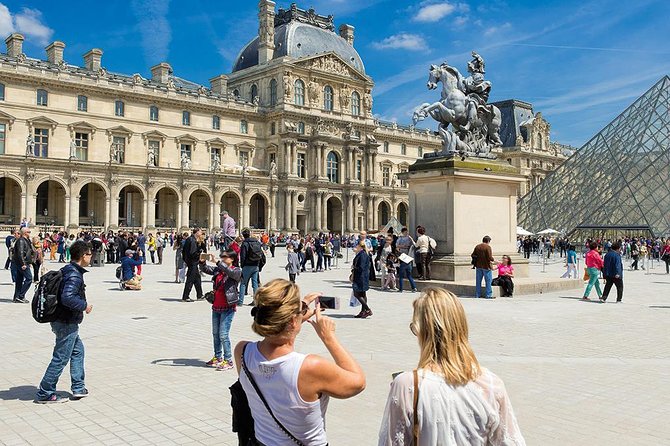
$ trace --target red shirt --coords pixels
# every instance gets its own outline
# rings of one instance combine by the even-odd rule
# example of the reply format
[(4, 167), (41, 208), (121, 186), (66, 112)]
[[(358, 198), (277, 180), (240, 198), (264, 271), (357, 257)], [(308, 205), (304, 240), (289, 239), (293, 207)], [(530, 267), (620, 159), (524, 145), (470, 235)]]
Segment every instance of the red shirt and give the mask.
[(593, 268), (602, 269), (604, 265), (603, 259), (602, 258), (597, 250), (591, 250), (586, 254), (585, 261), (587, 268)]

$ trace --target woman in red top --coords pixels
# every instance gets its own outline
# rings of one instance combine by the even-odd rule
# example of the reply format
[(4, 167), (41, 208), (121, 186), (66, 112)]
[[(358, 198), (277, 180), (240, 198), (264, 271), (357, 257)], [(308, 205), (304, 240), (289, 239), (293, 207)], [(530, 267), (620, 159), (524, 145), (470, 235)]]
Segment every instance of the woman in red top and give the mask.
[(666, 274), (670, 274), (670, 238), (666, 239), (665, 244), (662, 248), (661, 253), (661, 260), (665, 261), (666, 267)]
[(589, 300), (589, 295), (594, 285), (599, 299), (602, 297), (602, 292), (599, 281), (599, 275), (604, 265), (601, 255), (598, 250), (598, 244), (593, 240), (589, 245), (590, 250), (587, 253), (585, 259), (589, 280), (584, 293), (583, 300)]

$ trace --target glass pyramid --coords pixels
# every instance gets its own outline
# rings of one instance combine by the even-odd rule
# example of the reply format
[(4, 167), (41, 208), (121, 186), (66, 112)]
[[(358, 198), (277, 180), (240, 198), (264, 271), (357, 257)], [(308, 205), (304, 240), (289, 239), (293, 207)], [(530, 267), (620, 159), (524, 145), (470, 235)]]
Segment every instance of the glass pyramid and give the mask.
[(533, 232), (551, 228), (570, 236), (586, 228), (617, 231), (619, 235), (630, 230), (649, 232), (655, 236), (670, 236), (670, 77), (665, 76), (538, 185), (520, 199), (517, 212), (519, 225)]

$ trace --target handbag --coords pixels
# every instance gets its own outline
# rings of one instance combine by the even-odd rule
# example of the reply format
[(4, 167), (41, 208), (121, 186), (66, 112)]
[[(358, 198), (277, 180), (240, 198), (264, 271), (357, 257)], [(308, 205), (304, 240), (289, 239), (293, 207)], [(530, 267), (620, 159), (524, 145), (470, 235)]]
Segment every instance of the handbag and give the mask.
[(204, 296), (205, 300), (211, 304), (213, 304), (215, 300), (215, 292), (213, 291), (209, 291), (204, 294)]
[(500, 277), (497, 277), (493, 279), (491, 283), (492, 286), (501, 286), (502, 284), (500, 282)]
[[(238, 433), (238, 438), (240, 441), (245, 440), (240, 437), (240, 431), (235, 429), (244, 429), (249, 433), (249, 423), (251, 426), (251, 434), (247, 439), (247, 443), (239, 443), (246, 444), (249, 442), (255, 440), (253, 430), (253, 419), (246, 395), (239, 379), (230, 387), (231, 395), (231, 405), (233, 409), (233, 431)], [(294, 442), (299, 446), (305, 446), (303, 443), (287, 430), (275, 416), (264, 397), (252, 375), (247, 368), (244, 357), (246, 348), (248, 344), (244, 344), (241, 361), (242, 365), (242, 369), (269, 413), (279, 428)]]

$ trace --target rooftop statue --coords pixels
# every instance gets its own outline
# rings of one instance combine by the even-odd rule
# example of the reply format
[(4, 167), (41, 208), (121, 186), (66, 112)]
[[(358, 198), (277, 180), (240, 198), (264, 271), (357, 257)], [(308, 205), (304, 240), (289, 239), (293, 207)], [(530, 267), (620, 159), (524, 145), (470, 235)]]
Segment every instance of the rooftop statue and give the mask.
[(424, 103), (415, 110), (413, 118), (414, 125), (429, 116), (439, 122), (439, 133), (443, 141), (443, 149), (439, 156), (450, 156), (457, 154), (462, 157), (471, 156), (486, 158), (495, 158), (490, 148), (502, 145), (498, 132), (501, 124), (501, 114), (499, 108), (487, 103), (491, 88), (491, 81), (484, 80), (485, 64), (483, 58), (473, 50), (473, 58), (467, 65), (469, 76), (465, 79), (458, 70), (445, 62), (440, 65), (431, 65), (427, 86), (429, 90), (437, 89), (438, 83), (442, 83), (441, 100), (432, 104)]

